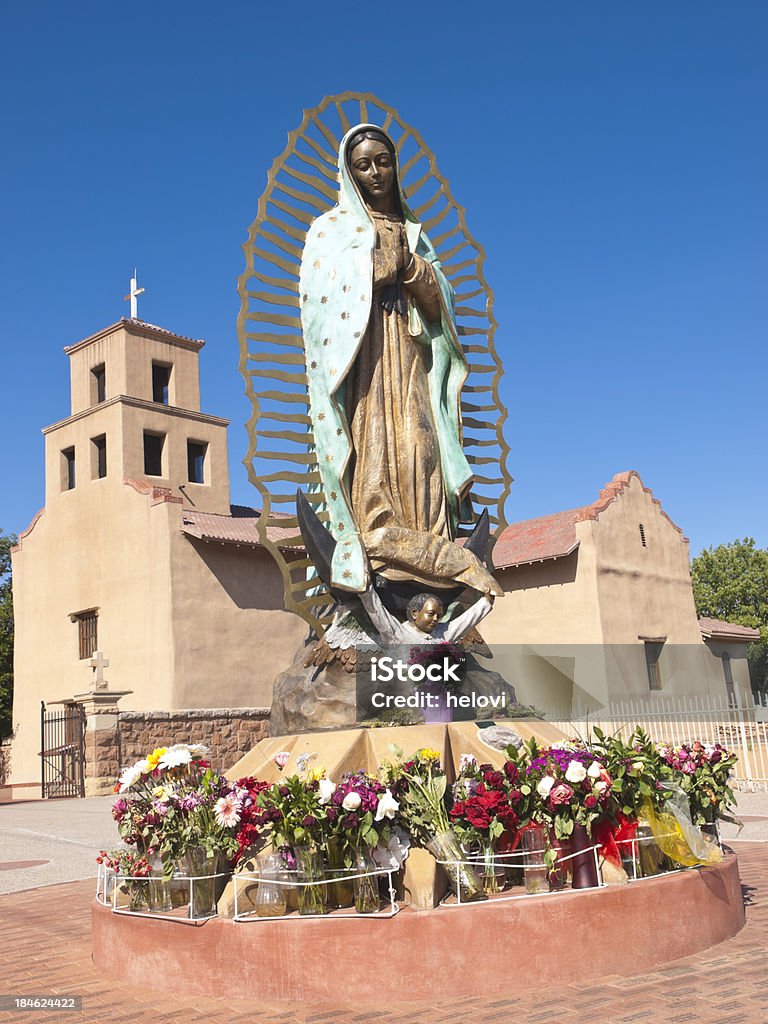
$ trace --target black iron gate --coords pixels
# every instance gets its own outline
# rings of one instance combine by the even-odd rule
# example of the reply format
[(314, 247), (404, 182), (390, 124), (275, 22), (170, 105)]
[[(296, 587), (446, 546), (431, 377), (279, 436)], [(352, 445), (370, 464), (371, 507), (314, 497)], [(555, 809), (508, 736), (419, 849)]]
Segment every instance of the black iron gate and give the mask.
[(42, 798), (85, 797), (84, 772), (85, 750), (85, 717), (83, 705), (78, 704), (65, 704), (62, 710), (47, 711), (45, 703), (41, 701), (41, 740)]

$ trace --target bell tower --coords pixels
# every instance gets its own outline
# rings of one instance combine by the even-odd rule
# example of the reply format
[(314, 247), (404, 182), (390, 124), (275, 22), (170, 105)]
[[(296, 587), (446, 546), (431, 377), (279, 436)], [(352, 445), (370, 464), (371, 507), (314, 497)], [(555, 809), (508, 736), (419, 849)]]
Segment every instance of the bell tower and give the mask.
[(46, 448), (46, 508), (80, 495), (93, 500), (100, 490), (130, 481), (168, 490), (185, 505), (206, 512), (229, 514), (229, 488), (227, 446), (227, 420), (200, 412), (199, 353), (205, 342), (184, 337), (137, 319), (124, 319), (64, 349), (70, 361), (71, 416), (44, 429)]

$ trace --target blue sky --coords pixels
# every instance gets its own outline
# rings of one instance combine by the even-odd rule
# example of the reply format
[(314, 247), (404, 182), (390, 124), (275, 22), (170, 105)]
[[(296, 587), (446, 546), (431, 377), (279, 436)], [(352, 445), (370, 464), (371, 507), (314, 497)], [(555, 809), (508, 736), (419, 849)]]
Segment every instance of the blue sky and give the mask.
[(230, 418), (232, 501), (249, 504), (258, 499), (242, 468), (248, 410), (238, 369), (236, 280), (244, 265), (241, 248), (272, 162), (306, 109), (345, 89), (370, 91), (398, 109), (432, 147), (475, 236), (487, 248), (486, 275), (496, 294), (497, 346), (504, 363), (513, 490), (507, 516), (514, 521), (588, 503), (616, 471), (635, 468), (692, 541), (692, 551), (749, 534), (768, 547), (765, 402), (767, 350), (768, 8), (763, 2), (530, 3), (352, 5), (176, 2), (47, 2), (6, 7), (0, 44), (0, 88), (5, 156), (0, 169), (0, 342), (2, 346), (4, 446), (0, 530), (21, 531), (44, 501), (42, 427), (68, 415), (68, 367), (62, 348), (128, 314), (123, 299), (134, 264), (146, 289), (139, 310), (144, 320), (208, 341), (201, 360), (203, 410)]

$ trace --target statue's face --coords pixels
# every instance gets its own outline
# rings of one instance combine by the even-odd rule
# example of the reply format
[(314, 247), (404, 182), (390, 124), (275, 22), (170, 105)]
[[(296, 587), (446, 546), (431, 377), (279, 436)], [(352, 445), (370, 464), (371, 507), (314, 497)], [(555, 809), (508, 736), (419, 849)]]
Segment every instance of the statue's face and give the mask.
[(440, 601), (434, 598), (429, 598), (420, 609), (415, 612), (412, 620), (414, 625), (421, 631), (425, 633), (431, 633), (444, 613), (443, 607)]
[(392, 157), (388, 148), (383, 142), (364, 138), (350, 153), (349, 165), (353, 176), (367, 204), (377, 205), (392, 193), (395, 177), (395, 170)]

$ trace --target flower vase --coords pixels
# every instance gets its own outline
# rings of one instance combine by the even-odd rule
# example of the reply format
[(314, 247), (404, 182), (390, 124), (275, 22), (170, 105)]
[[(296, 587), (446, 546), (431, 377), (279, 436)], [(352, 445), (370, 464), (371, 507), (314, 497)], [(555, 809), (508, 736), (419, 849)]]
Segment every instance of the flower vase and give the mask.
[(472, 866), (465, 863), (465, 854), (454, 831), (450, 830), (438, 833), (427, 843), (427, 847), (438, 862), (440, 862), (445, 872), (452, 890), (461, 903), (486, 899), (481, 882), (476, 871)]
[[(127, 905), (129, 910), (135, 913), (139, 913), (147, 910), (149, 890), (149, 881), (139, 878), (134, 878), (121, 882), (118, 887), (118, 893), (122, 895), (127, 895), (128, 899)], [(121, 909), (125, 909), (125, 904), (118, 895), (116, 906)]]
[(197, 846), (187, 850), (182, 860), (182, 870), (189, 880), (187, 884), (190, 888), (189, 918), (201, 918), (213, 916), (216, 912), (215, 887), (218, 864), (218, 855), (208, 853), (204, 847)]
[(637, 834), (640, 874), (644, 877), (649, 877), (661, 873), (663, 869), (663, 862), (664, 856), (655, 839), (649, 825), (641, 824), (638, 828)]
[(595, 887), (599, 885), (597, 866), (593, 849), (594, 843), (585, 826), (578, 824), (574, 824), (571, 838), (572, 889), (579, 889)]
[(327, 873), (334, 880), (328, 883), (328, 902), (332, 909), (348, 907), (352, 906), (354, 901), (354, 888), (352, 880), (348, 878), (344, 865), (342, 844), (338, 837), (332, 837), (325, 845), (324, 854)]
[(571, 852), (569, 839), (557, 839), (554, 830), (550, 830), (550, 847), (555, 855), (555, 860), (553, 865), (546, 875), (550, 891), (560, 891), (568, 887), (571, 861), (567, 859)]
[(297, 865), (298, 897), (298, 911), (300, 915), (321, 915), (326, 913), (326, 881), (321, 852), (310, 847), (304, 846), (293, 846)]
[(171, 889), (170, 882), (165, 878), (163, 862), (159, 854), (153, 854), (148, 857), (151, 871), (147, 884), (147, 902), (149, 911), (153, 913), (160, 913), (172, 910)]
[(449, 723), (453, 721), (453, 709), (448, 706), (448, 692), (445, 686), (440, 683), (426, 683), (420, 687), (420, 694), (424, 695), (422, 699), (421, 711), (424, 716), (425, 724)]
[(522, 849), (524, 853), (524, 881), (526, 893), (531, 895), (548, 892), (547, 871), (544, 859), (545, 849), (545, 835), (543, 826), (536, 824), (531, 824), (521, 829), (520, 833)]
[(506, 874), (503, 866), (496, 861), (496, 851), (497, 843), (495, 839), (488, 839), (483, 842), (480, 849), (479, 865), (481, 872), (481, 881), (484, 893), (491, 895), (500, 892), (504, 887), (506, 879)]
[(283, 875), (282, 866), (282, 859), (280, 855), (274, 853), (261, 856), (256, 864), (259, 877), (259, 884), (254, 903), (255, 916), (262, 918), (267, 918), (283, 916), (286, 912), (286, 896), (284, 887), (280, 884)]
[(371, 873), (377, 870), (369, 848), (355, 850), (353, 886), (355, 911), (359, 914), (374, 914), (380, 909), (380, 900), (378, 884), (378, 875)]
[(175, 866), (174, 874), (169, 884), (172, 907), (175, 909), (188, 906), (189, 902), (189, 884), (185, 879), (185, 872), (183, 862), (177, 862)]
[[(278, 848), (278, 852), (281, 858), (282, 872), (285, 880), (291, 882), (297, 882), (297, 865), (295, 856), (292, 847), (283, 845)], [(286, 895), (287, 911), (293, 911), (298, 910), (298, 886), (291, 884), (286, 887)]]

